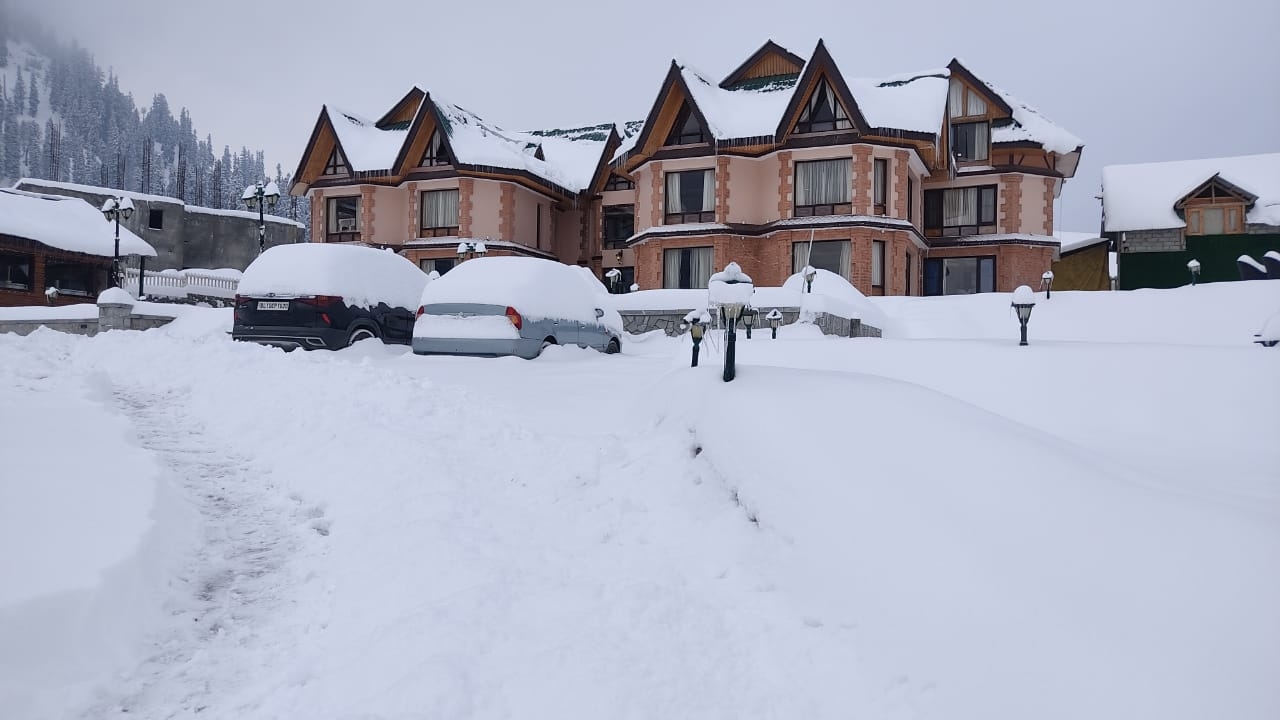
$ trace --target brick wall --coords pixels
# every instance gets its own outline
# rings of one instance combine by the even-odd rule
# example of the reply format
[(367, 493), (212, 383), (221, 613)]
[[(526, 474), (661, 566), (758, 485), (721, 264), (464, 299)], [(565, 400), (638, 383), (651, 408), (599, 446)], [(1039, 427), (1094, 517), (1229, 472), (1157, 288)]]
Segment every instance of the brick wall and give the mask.
[(894, 152), (892, 190), (895, 197), (890, 211), (891, 217), (907, 219), (908, 171), (910, 152), (903, 150), (898, 150)]
[(792, 153), (788, 151), (778, 153), (779, 160), (778, 181), (779, 192), (778, 197), (778, 215), (779, 219), (791, 217), (793, 198), (793, 174)]
[(1157, 252), (1175, 252), (1186, 249), (1185, 237), (1181, 228), (1129, 231), (1123, 234), (1120, 244), (1120, 253)]
[(472, 227), (474, 179), (470, 178), (459, 178), (459, 236), (464, 237), (472, 237)]
[(1022, 199), (1022, 176), (1015, 174), (1005, 174), (1000, 176), (999, 182), (998, 219), (998, 232), (1013, 233), (1026, 232), (1022, 227), (1021, 215)]
[(865, 145), (855, 145), (852, 149), (853, 194), (852, 201), (854, 214), (865, 215), (873, 214), (873, 186), (874, 166), (872, 156), (872, 148)]
[(515, 187), (509, 183), (503, 183), (500, 190), (499, 225), (499, 239), (515, 241)]
[(374, 187), (365, 186), (360, 188), (361, 204), (361, 219), (360, 224), (362, 240), (368, 242), (374, 239), (373, 231), (375, 214)]
[(418, 191), (418, 186), (416, 182), (410, 182), (405, 186), (408, 193), (407, 212), (406, 222), (407, 226), (406, 238), (414, 238), (418, 237), (420, 232), (419, 211), (420, 195)]
[(716, 222), (723, 223), (728, 222), (729, 208), (730, 182), (730, 157), (721, 156), (717, 158), (716, 171)]
[(327, 239), (325, 211), (325, 201), (322, 192), (317, 191), (312, 194), (310, 199), (311, 205), (311, 237), (313, 241), (319, 242), (323, 242)]
[(1054, 208), (1056, 181), (1052, 178), (1047, 177), (1042, 178), (1044, 185), (1044, 204), (1045, 220), (1043, 226), (1043, 234), (1048, 235), (1052, 235), (1054, 226)]
[(661, 161), (656, 161), (650, 164), (651, 180), (651, 210), (650, 227), (662, 225), (662, 209), (664, 205), (664, 179)]

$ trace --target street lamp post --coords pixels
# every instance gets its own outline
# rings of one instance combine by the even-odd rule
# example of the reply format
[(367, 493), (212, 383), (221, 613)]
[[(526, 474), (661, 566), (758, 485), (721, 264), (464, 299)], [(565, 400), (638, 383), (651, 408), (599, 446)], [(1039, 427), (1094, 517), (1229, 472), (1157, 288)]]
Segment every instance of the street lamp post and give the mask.
[(1051, 288), (1054, 278), (1054, 273), (1050, 270), (1043, 273), (1041, 286), (1045, 293), (1045, 298), (1049, 300), (1051, 292)]
[(617, 293), (617, 286), (621, 279), (622, 273), (618, 268), (613, 268), (604, 273), (609, 282), (610, 292)]
[(457, 252), (459, 262), (477, 257), (481, 257), (487, 254), (487, 249), (483, 241), (463, 241), (458, 244)]
[(772, 339), (777, 339), (777, 330), (778, 330), (782, 316), (781, 312), (777, 308), (773, 308), (766, 316), (772, 332)]
[(1021, 333), (1020, 346), (1028, 346), (1027, 335), (1027, 327), (1030, 315), (1035, 303), (1034, 293), (1028, 285), (1021, 285), (1014, 291), (1011, 306), (1016, 312), (1020, 323)]
[(697, 367), (698, 363), (700, 348), (700, 344), (704, 336), (706, 323), (710, 321), (710, 317), (704, 312), (700, 313), (695, 310), (686, 315), (684, 319), (686, 325), (689, 329), (693, 344), (692, 351), (691, 367)]
[(802, 274), (806, 284), (806, 293), (812, 293), (812, 285), (817, 273), (816, 268), (806, 265), (802, 270)]
[(1191, 275), (1191, 285), (1195, 287), (1201, 269), (1201, 265), (1198, 260), (1193, 259), (1186, 263)]
[(742, 321), (746, 329), (746, 339), (752, 339), (752, 329), (758, 312), (753, 308), (746, 307), (742, 313)]
[(126, 220), (130, 218), (135, 208), (130, 198), (123, 197), (110, 197), (104, 203), (101, 210), (108, 222), (114, 222), (115, 229), (113, 258), (111, 273), (111, 284), (115, 287), (122, 287), (119, 251), (120, 247), (120, 222), (122, 218)]
[(723, 380), (728, 383), (736, 377), (736, 325), (745, 308), (749, 307), (750, 299), (754, 292), (754, 286), (750, 277), (744, 273), (736, 262), (730, 262), (722, 272), (716, 273), (708, 279), (708, 295), (710, 303), (718, 306), (726, 322), (726, 347)]
[(258, 233), (259, 241), (259, 254), (265, 251), (265, 212), (270, 209), (274, 209), (280, 197), (280, 190), (274, 181), (262, 181), (246, 187), (241, 199), (249, 210), (257, 210), (259, 215)]

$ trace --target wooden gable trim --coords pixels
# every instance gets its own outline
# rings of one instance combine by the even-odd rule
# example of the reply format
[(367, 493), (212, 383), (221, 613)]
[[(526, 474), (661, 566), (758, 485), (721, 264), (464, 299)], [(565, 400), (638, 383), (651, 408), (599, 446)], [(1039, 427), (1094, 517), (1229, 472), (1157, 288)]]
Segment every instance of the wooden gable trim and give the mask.
[[(593, 180), (586, 190), (587, 195), (592, 196), (601, 193), (613, 171), (610, 160), (621, 145), (622, 139), (615, 126), (611, 127), (609, 135), (593, 176)], [(634, 178), (627, 178), (633, 182)]]
[[(652, 153), (663, 145), (683, 104), (671, 104), (673, 91), (679, 90), (684, 103), (688, 103), (692, 112), (705, 130), (710, 134), (708, 124), (701, 110), (693, 100), (692, 95), (684, 81), (679, 65), (672, 59), (668, 73), (650, 111), (647, 116), (628, 164)], [(706, 143), (709, 148), (712, 143)]]
[(858, 134), (866, 134), (870, 132), (870, 128), (855, 100), (851, 91), (826, 48), (823, 41), (819, 40), (812, 57), (797, 82), (791, 99), (781, 119), (776, 132), (776, 142), (781, 143), (790, 135), (817, 84), (818, 79), (824, 78), (832, 88), (837, 99), (844, 107)]
[[(324, 165), (319, 163), (326, 163), (335, 148), (339, 151), (344, 159), (349, 157), (342, 147), (332, 123), (327, 106), (322, 106), (321, 111), (300, 161), (298, 167), (293, 176), (294, 180), (289, 191), (290, 195), (297, 196), (305, 195), (309, 186), (319, 177)], [(326, 145), (321, 142), (328, 139), (331, 143)], [(349, 176), (351, 171), (349, 161), (347, 165)]]
[(750, 74), (759, 63), (772, 56), (793, 67), (789, 72), (798, 73), (804, 65), (803, 59), (769, 39), (718, 85), (722, 88), (728, 88), (744, 80), (756, 77)]
[(433, 132), (440, 131), (442, 145), (451, 165), (457, 166), (458, 162), (451, 145), (448, 133), (444, 131), (446, 125), (442, 122), (438, 108), (428, 93), (424, 93), (406, 139), (393, 165), (393, 173), (400, 177), (418, 165), (416, 161), (420, 161)]
[[(1173, 207), (1179, 211), (1189, 205), (1212, 204), (1230, 204), (1234, 202), (1242, 203), (1247, 207), (1252, 207), (1257, 200), (1257, 196), (1223, 179), (1219, 174), (1215, 174), (1202, 183), (1178, 200)], [(1197, 198), (1196, 197), (1210, 187), (1224, 190), (1227, 195), (1234, 197), (1235, 201), (1216, 202)]]
[(982, 95), (988, 101), (988, 117), (994, 119), (995, 114), (990, 111), (991, 106), (996, 107), (1004, 117), (1011, 117), (1014, 109), (1001, 97), (997, 94), (984, 82), (962, 65), (957, 59), (953, 58), (947, 67), (952, 77), (960, 80), (971, 89)]
[(390, 125), (401, 122), (411, 121), (414, 117), (425, 94), (422, 90), (415, 86), (380, 119), (374, 125), (379, 129), (384, 129)]

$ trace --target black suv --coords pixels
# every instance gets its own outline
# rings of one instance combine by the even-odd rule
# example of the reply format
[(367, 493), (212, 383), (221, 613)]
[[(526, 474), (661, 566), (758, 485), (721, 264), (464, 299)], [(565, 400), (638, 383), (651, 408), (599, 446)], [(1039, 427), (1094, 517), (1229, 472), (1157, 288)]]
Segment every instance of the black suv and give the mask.
[(391, 344), (410, 344), (415, 318), (414, 311), (381, 303), (371, 308), (349, 305), (342, 297), (324, 295), (289, 297), (279, 297), (270, 294), (263, 296), (235, 296), (233, 339), (273, 345), (289, 349), (341, 349), (363, 339), (377, 338)]

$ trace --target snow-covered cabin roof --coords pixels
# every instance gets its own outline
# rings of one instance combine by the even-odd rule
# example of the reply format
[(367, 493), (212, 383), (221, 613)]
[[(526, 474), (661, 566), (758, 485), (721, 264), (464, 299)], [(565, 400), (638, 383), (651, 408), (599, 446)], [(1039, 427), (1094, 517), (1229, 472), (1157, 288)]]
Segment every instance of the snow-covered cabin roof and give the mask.
[[(258, 213), (245, 210), (211, 208), (199, 205), (185, 204), (178, 198), (97, 186), (32, 178), (22, 178), (12, 185), (14, 189), (38, 193), (39, 190), (59, 190), (103, 197), (124, 197), (132, 200), (181, 206), (184, 212), (216, 215), (241, 218), (258, 222)], [(263, 219), (269, 223), (287, 224), (300, 228), (305, 227), (302, 223), (276, 215), (266, 214)]]
[(1059, 240), (1062, 253), (1067, 253), (1104, 242), (1108, 239), (1095, 232), (1065, 231), (1057, 230), (1053, 232), (1053, 236)]
[[(80, 198), (35, 193), (13, 189), (0, 188), (0, 234), (31, 240), (56, 249), (112, 258), (114, 252), (115, 224), (107, 221), (101, 212)], [(126, 227), (120, 226), (120, 255), (157, 256), (156, 249)]]
[(1215, 176), (1257, 197), (1246, 215), (1246, 223), (1280, 226), (1280, 153), (1254, 155), (1154, 163), (1115, 165), (1105, 167), (1102, 174), (1105, 227), (1107, 232), (1183, 228), (1186, 224), (1173, 207), (1188, 194)]

